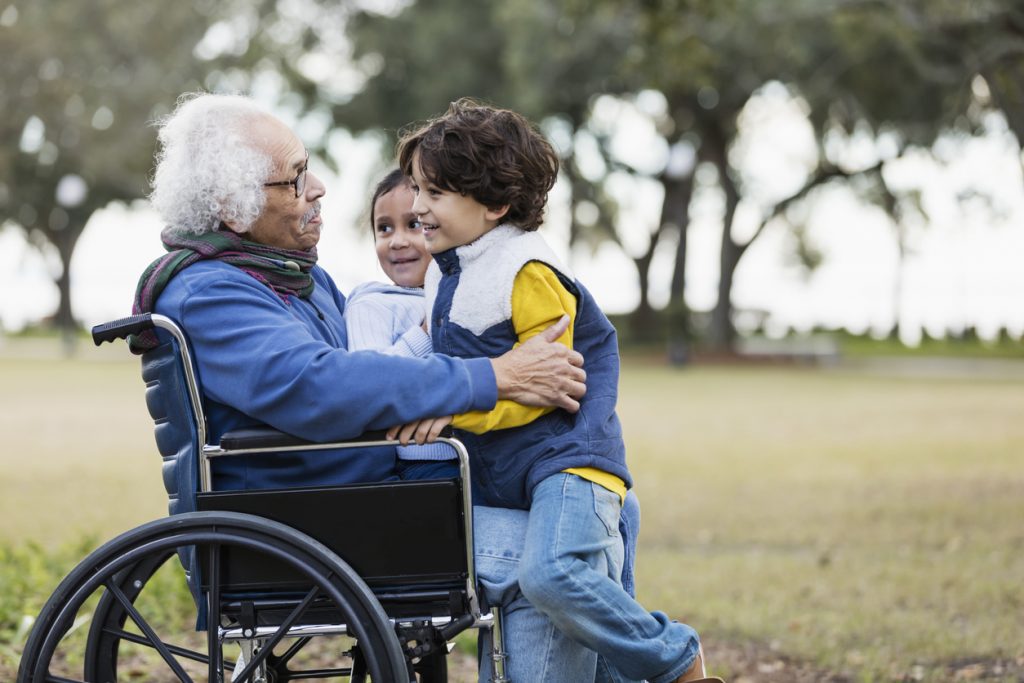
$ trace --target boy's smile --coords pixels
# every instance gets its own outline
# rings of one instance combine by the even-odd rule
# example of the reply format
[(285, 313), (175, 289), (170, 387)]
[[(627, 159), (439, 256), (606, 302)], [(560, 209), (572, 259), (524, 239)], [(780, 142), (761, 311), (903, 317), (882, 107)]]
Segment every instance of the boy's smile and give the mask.
[(415, 198), (412, 209), (420, 222), (427, 249), (434, 254), (471, 243), (498, 225), (501, 219), (508, 210), (507, 206), (496, 209), (488, 208), (469, 195), (442, 189), (425, 175), (419, 161), (418, 151), (413, 158), (412, 175)]

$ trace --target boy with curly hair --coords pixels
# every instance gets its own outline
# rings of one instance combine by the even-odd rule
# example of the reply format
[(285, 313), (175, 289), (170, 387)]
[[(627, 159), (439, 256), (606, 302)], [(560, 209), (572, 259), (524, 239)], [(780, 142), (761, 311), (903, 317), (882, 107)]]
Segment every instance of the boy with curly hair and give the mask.
[[(499, 401), (495, 409), (406, 425), (402, 438), (436, 431), (450, 420), (472, 455), (474, 503), (530, 510), (519, 577), (521, 592), (567, 636), (596, 652), (609, 664), (616, 680), (646, 680), (656, 683), (720, 680), (706, 677), (698, 636), (693, 628), (641, 607), (620, 584), (624, 550), (618, 527), (621, 505), (631, 484), (619, 420), (616, 413), (619, 360), (615, 329), (591, 296), (559, 260), (538, 233), (548, 195), (557, 177), (559, 159), (548, 141), (521, 115), (464, 99), (452, 104), (445, 114), (403, 135), (398, 146), (399, 167), (412, 178), (416, 197), (413, 206), (433, 260), (426, 277), (427, 321), (434, 351), (458, 357), (492, 357), (521, 344), (567, 314), (572, 322), (560, 341), (584, 355), (588, 387), (577, 414)], [(542, 652), (533, 663), (509, 662), (529, 680), (558, 680), (558, 673), (546, 671)]]

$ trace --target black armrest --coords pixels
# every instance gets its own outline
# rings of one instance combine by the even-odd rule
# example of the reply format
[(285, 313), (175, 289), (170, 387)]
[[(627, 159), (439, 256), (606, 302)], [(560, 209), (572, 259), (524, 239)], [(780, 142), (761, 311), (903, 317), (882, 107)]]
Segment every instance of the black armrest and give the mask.
[[(279, 448), (293, 446), (316, 445), (316, 443), (282, 432), (267, 428), (249, 428), (228, 432), (223, 435), (220, 442), (220, 447), (225, 450), (236, 450), (256, 448)], [(386, 441), (386, 434), (384, 430), (366, 432), (354, 438), (346, 440), (346, 443)]]
[[(220, 447), (225, 450), (237, 450), (257, 448), (280, 448), (293, 446), (314, 445), (319, 444), (289, 434), (268, 428), (247, 428), (228, 432), (221, 436)], [(354, 443), (387, 441), (386, 430), (372, 430), (350, 439), (346, 439), (343, 443)], [(444, 438), (451, 438), (454, 433), (450, 426), (446, 426), (439, 435)]]

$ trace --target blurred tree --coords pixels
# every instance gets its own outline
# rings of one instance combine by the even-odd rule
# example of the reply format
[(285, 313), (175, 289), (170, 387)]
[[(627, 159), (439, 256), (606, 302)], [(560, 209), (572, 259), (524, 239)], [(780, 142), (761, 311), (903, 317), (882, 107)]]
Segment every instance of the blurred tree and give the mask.
[[(148, 124), (170, 111), (181, 93), (198, 90), (248, 90), (261, 73), (281, 74), (298, 95), (315, 92), (308, 79), (293, 66), (308, 40), (315, 18), (305, 23), (289, 18), (274, 0), (192, 0), (180, 3), (127, 3), (116, 0), (41, 3), (28, 0), (0, 4), (0, 85), (0, 226), (13, 226), (26, 232), (29, 242), (52, 257), (60, 299), (54, 321), (71, 349), (76, 324), (71, 308), (69, 267), (75, 246), (92, 214), (113, 201), (129, 201), (146, 196), (155, 143), (155, 132)], [(323, 20), (327, 7), (316, 17)], [(110, 245), (112, 256), (118, 245)]]
[[(860, 178), (855, 189), (899, 220), (914, 204), (886, 185), (884, 165), (911, 145), (927, 147), (945, 130), (978, 131), (984, 112), (1000, 108), (1019, 139), (1024, 123), (1021, 34), (1023, 10), (1011, 0), (659, 0), (635, 3), (618, 0), (511, 0), (380, 2), (280, 0), (200, 0), (161, 7), (105, 1), (48, 5), (16, 0), (0, 11), (0, 40), (9, 59), (0, 67), (5, 118), (0, 127), (0, 224), (20, 226), (37, 246), (52, 245), (61, 263), (59, 325), (72, 326), (67, 268), (76, 241), (91, 213), (111, 201), (143, 196), (155, 136), (141, 123), (169, 110), (178, 93), (196, 88), (270, 91), (297, 115), (320, 125), (323, 148), (331, 128), (385, 131), (389, 143), (402, 125), (443, 111), (450, 101), (467, 94), (516, 109), (543, 124), (561, 153), (570, 196), (571, 244), (614, 239), (634, 261), (642, 288), (634, 330), (652, 335), (656, 320), (648, 298), (655, 251), (674, 250), (668, 309), (676, 357), (686, 358), (690, 316), (684, 298), (687, 234), (694, 197), (712, 192), (720, 196), (722, 238), (718, 299), (707, 335), (715, 347), (728, 348), (733, 339), (732, 282), (740, 259), (768, 226), (780, 221), (799, 227), (792, 210), (825, 185)], [(787, 195), (767, 197), (754, 190), (737, 150), (744, 113), (774, 80), (805, 109), (816, 139), (818, 158), (807, 160), (802, 182)], [(623, 177), (661, 186), (659, 218), (647, 227), (621, 213)], [(643, 164), (623, 152), (617, 116), (648, 119), (659, 161)], [(850, 163), (835, 139), (864, 133), (879, 142), (877, 158)], [(811, 267), (817, 255), (798, 239), (799, 252)]]
[[(675, 245), (669, 307), (674, 357), (684, 360), (688, 352), (689, 316), (684, 299), (687, 232), (698, 164), (714, 167), (724, 200), (719, 303), (712, 318), (710, 341), (721, 349), (730, 346), (733, 336), (731, 294), (734, 272), (741, 256), (764, 228), (742, 243), (732, 236), (737, 210), (745, 195), (741, 175), (730, 159), (730, 149), (738, 133), (738, 118), (753, 95), (783, 69), (785, 59), (814, 59), (819, 55), (784, 47), (800, 43), (792, 33), (786, 2), (675, 0), (639, 4), (616, 1), (538, 3), (521, 0), (476, 2), (469, 8), (452, 0), (430, 0), (405, 6), (395, 15), (358, 13), (350, 25), (355, 60), (369, 65), (365, 87), (349, 101), (335, 108), (335, 122), (360, 129), (383, 128), (392, 134), (409, 120), (442, 111), (448, 102), (467, 93), (516, 109), (534, 119), (545, 119), (563, 154), (563, 169), (570, 188), (571, 243), (612, 239), (633, 259), (639, 277), (640, 301), (631, 325), (634, 339), (659, 338), (657, 319), (649, 301), (651, 263), (659, 246), (674, 238)], [(657, 167), (639, 168), (616, 151), (617, 123), (593, 114), (600, 95), (612, 95), (648, 116), (662, 141), (662, 160)], [(650, 227), (624, 222), (609, 184), (621, 174), (653, 181), (662, 187), (660, 218)], [(819, 185), (850, 173), (830, 165), (807, 169), (809, 185), (777, 205), (762, 207), (766, 223)], [(660, 93), (663, 104), (652, 109), (638, 104), (648, 92)]]
[[(780, 76), (793, 84), (810, 106), (809, 118), (823, 147), (829, 142), (858, 136), (876, 140), (878, 170), (913, 146), (929, 152), (941, 136), (959, 137), (986, 134), (992, 112), (1002, 113), (1019, 146), (1024, 137), (1024, 88), (1020, 76), (1024, 71), (1024, 6), (1010, 0), (899, 0), (820, 3), (808, 0), (804, 9), (793, 17), (796, 30), (807, 38), (802, 47), (820, 56), (815, 60), (789, 60)], [(927, 222), (918, 191), (896, 191), (887, 184), (885, 172), (877, 172), (858, 189), (860, 197), (881, 207), (893, 222), (900, 261), (907, 254), (906, 221), (910, 215)], [(893, 293), (897, 308), (892, 335), (899, 335), (901, 275), (897, 275)]]
[[(1010, 0), (988, 0), (966, 3), (955, 0), (729, 0), (723, 3), (700, 0), (663, 0), (643, 4), (637, 20), (624, 23), (636, 48), (628, 52), (618, 73), (625, 93), (651, 89), (662, 93), (667, 102), (667, 120), (658, 124), (672, 150), (692, 146), (696, 162), (715, 168), (715, 184), (722, 195), (722, 231), (717, 302), (711, 315), (708, 340), (714, 349), (730, 349), (736, 333), (731, 295), (736, 268), (751, 245), (776, 221), (792, 223), (789, 211), (826, 185), (841, 182), (888, 213), (894, 222), (901, 254), (904, 250), (903, 217), (921, 209), (914, 192), (897, 193), (887, 184), (883, 168), (912, 145), (929, 149), (939, 136), (952, 130), (972, 135), (982, 132), (985, 113), (999, 108), (1017, 131), (1024, 123), (1024, 87), (1019, 76), (1024, 65), (1024, 7)], [(770, 198), (754, 193), (736, 151), (744, 111), (768, 83), (779, 80), (804, 109), (814, 129), (819, 154), (806, 165), (804, 182), (786, 196)], [(684, 173), (671, 174), (671, 156), (659, 178), (665, 188), (662, 222), (652, 236), (652, 247), (670, 229), (679, 230), (669, 312), (674, 330), (674, 356), (685, 358), (686, 309), (682, 294), (684, 288), (686, 235), (694, 181)], [(851, 160), (835, 139), (859, 134), (875, 141), (875, 159)], [(797, 239), (798, 255), (812, 268), (818, 259)], [(749, 214), (762, 216), (750, 225)], [(619, 0), (603, 3), (625, 7)]]
[(4, 113), (0, 126), (0, 224), (18, 226), (26, 232), (30, 242), (44, 251), (50, 244), (60, 270), (55, 276), (60, 296), (54, 323), (70, 335), (76, 324), (71, 310), (69, 265), (75, 245), (92, 213), (115, 200), (129, 200), (146, 195), (146, 173), (151, 166), (155, 135), (146, 124), (169, 109), (180, 92), (201, 86), (201, 72), (192, 51), (205, 34), (210, 19), (201, 11), (206, 3), (151, 4), (98, 0), (88, 3), (42, 3), (25, 0), (9, 4), (0, 13), (0, 40), (5, 58), (0, 66), (0, 108)]

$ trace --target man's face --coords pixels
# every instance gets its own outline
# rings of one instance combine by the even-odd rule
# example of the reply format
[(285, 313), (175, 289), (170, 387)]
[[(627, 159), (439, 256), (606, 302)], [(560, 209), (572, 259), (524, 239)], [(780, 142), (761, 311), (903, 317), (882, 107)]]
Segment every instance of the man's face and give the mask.
[[(317, 245), (321, 233), (320, 199), (325, 193), (325, 185), (311, 172), (307, 171), (302, 192), (296, 198), (294, 185), (277, 185), (264, 188), (266, 203), (262, 212), (244, 236), (248, 239), (275, 248), (291, 250), (309, 250)], [(252, 125), (251, 131), (254, 141), (272, 158), (273, 170), (268, 182), (294, 180), (307, 163), (307, 153), (303, 145), (291, 130), (276, 118), (267, 116)]]

